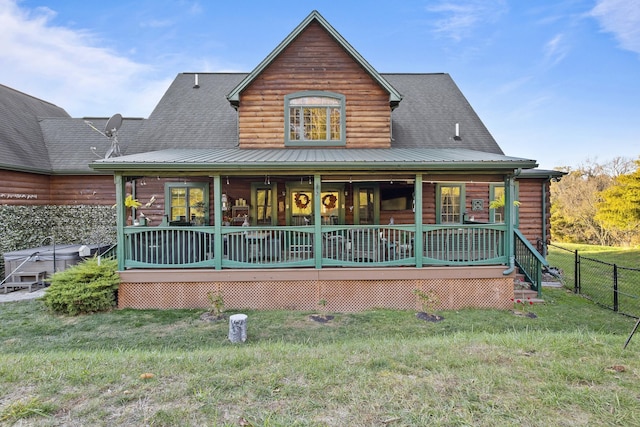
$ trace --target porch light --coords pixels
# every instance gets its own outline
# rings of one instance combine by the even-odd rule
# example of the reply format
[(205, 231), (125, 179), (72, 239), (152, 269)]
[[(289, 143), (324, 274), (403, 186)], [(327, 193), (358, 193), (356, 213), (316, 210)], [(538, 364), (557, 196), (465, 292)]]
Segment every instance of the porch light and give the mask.
[(225, 211), (228, 209), (228, 199), (226, 193), (223, 193), (221, 196), (222, 210)]

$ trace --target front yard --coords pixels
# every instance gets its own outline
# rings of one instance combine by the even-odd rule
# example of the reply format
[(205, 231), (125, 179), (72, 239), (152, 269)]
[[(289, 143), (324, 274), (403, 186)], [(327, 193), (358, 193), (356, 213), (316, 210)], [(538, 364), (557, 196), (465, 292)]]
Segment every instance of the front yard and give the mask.
[(234, 345), (227, 340), (228, 322), (201, 321), (202, 310), (146, 311), (127, 310), (71, 318), (52, 315), (37, 301), (0, 304), (0, 424), (51, 426), (117, 425), (188, 426), (299, 426), (532, 425), (640, 425), (640, 335), (633, 338), (626, 350), (622, 348), (636, 320), (615, 314), (563, 290), (543, 289), (544, 304), (531, 307), (538, 318), (515, 316), (508, 311), (470, 310), (438, 312), (445, 320), (427, 323), (408, 311), (375, 310), (354, 314), (329, 313), (336, 317), (324, 324), (309, 319), (312, 313), (242, 311), (248, 315), (248, 342)]

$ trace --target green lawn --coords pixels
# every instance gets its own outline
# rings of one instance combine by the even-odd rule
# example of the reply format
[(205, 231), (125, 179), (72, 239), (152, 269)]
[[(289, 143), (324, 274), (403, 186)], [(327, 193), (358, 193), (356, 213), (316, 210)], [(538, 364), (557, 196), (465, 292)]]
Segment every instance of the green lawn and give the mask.
[[(573, 251), (578, 250), (580, 255), (600, 260), (604, 262), (613, 263), (623, 266), (638, 268), (640, 267), (640, 249), (636, 248), (624, 248), (605, 246), (579, 244), (561, 243), (554, 243), (554, 244)], [(550, 245), (549, 250), (549, 262), (553, 265), (554, 257), (564, 252)]]
[[(561, 243), (557, 245), (572, 251), (577, 250), (580, 257), (580, 293), (591, 298), (603, 306), (613, 308), (615, 304), (614, 295), (617, 295), (618, 308), (620, 312), (635, 316), (640, 316), (640, 249), (629, 249), (587, 245), (582, 245)], [(574, 290), (575, 284), (575, 254), (550, 245), (547, 259), (551, 266), (560, 268), (563, 272), (563, 279), (566, 287)], [(614, 289), (614, 263), (617, 267), (617, 293)]]
[[(309, 320), (309, 312), (248, 312), (248, 342), (234, 345), (227, 340), (228, 323), (200, 321), (201, 311), (144, 311), (128, 310), (71, 318), (49, 314), (38, 301), (0, 304), (0, 424), (27, 426), (235, 426), (244, 425), (263, 426), (459, 426), (640, 425), (640, 334), (623, 351), (623, 346), (634, 325), (634, 319), (612, 313), (564, 290), (543, 289), (544, 305), (534, 305), (535, 319), (495, 310), (467, 310), (439, 312), (445, 319), (434, 324), (417, 319), (414, 312), (381, 310), (352, 314), (338, 314), (326, 325)], [(140, 378), (145, 373), (153, 373), (153, 378)]]

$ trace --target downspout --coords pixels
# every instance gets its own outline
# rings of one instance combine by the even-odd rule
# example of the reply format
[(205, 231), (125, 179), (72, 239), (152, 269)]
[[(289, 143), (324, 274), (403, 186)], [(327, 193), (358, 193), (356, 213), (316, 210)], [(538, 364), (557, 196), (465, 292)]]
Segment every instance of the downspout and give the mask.
[[(321, 204), (321, 175), (317, 173), (313, 177), (313, 197), (312, 199), (313, 203), (314, 221), (313, 219), (314, 229), (313, 237), (314, 239), (314, 248), (322, 248), (322, 237)], [(318, 249), (315, 252), (315, 269), (322, 269), (322, 251)]]
[(520, 168), (515, 171), (514, 175), (509, 175), (505, 177), (505, 222), (507, 226), (506, 237), (506, 250), (509, 255), (508, 268), (502, 272), (504, 276), (512, 274), (515, 269), (515, 244), (514, 233), (515, 233), (513, 217), (513, 199), (515, 194), (514, 183), (515, 177), (522, 173)]
[(122, 174), (116, 173), (115, 178), (114, 176), (116, 191), (116, 214), (117, 236), (117, 241), (118, 243), (116, 251), (117, 252), (118, 268), (119, 271), (123, 271), (125, 266), (125, 236), (124, 229), (126, 222), (126, 207), (124, 206), (125, 192), (125, 180)]
[(546, 202), (547, 184), (550, 190), (550, 181), (551, 177), (549, 176), (543, 184), (542, 189), (542, 219), (541, 217), (542, 223), (542, 256), (546, 259), (547, 255), (546, 253), (547, 249), (546, 245), (547, 239), (547, 232), (546, 227), (547, 223), (546, 220), (547, 216), (546, 215), (546, 211), (547, 207)]
[(423, 212), (422, 208), (423, 204), (423, 174), (418, 172), (415, 176), (414, 193), (414, 220), (415, 224), (414, 247), (414, 254), (416, 258), (416, 268), (423, 268), (423, 256), (424, 252), (423, 241), (424, 243), (423, 234), (424, 236), (423, 227), (423, 217), (422, 219)]
[[(221, 199), (222, 193), (221, 174), (217, 174), (213, 176), (214, 200), (214, 254), (223, 254), (224, 250), (223, 246), (224, 239), (222, 235), (222, 221), (223, 215)], [(220, 255), (214, 257), (214, 267), (217, 271), (222, 269), (222, 256)]]

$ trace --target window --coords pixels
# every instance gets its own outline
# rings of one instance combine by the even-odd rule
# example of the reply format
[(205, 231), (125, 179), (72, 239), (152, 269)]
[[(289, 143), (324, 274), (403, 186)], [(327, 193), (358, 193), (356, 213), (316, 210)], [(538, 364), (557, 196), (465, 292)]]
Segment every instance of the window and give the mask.
[[(504, 184), (490, 184), (490, 207), (492, 203), (495, 207), (489, 209), (489, 218), (490, 222), (500, 223), (504, 223), (504, 207), (505, 199)], [(513, 212), (514, 218), (513, 224), (518, 226), (519, 220), (519, 215), (518, 202), (514, 202), (514, 208)], [(519, 191), (518, 183), (515, 184), (515, 193), (513, 196), (514, 200), (517, 200)]]
[(326, 146), (345, 145), (345, 126), (344, 107), (345, 99), (343, 95), (327, 92), (319, 92), (303, 92), (285, 96), (285, 144), (291, 146)]
[(491, 185), (490, 190), (490, 207), (493, 203), (495, 208), (490, 208), (490, 222), (500, 223), (504, 222), (504, 199), (505, 201), (504, 184), (499, 184), (497, 185)]
[(344, 192), (343, 190), (331, 189), (321, 191), (321, 216), (323, 225), (336, 225), (344, 222), (343, 208), (341, 209), (343, 202), (341, 196)]
[(354, 223), (362, 225), (373, 224), (378, 224), (380, 215), (379, 196), (380, 191), (377, 185), (366, 186), (362, 185), (354, 185), (354, 202), (355, 206), (354, 217)]
[(438, 211), (437, 222), (443, 224), (462, 223), (464, 195), (464, 190), (462, 184), (439, 184), (437, 188), (437, 198), (436, 202)]
[(208, 183), (168, 183), (165, 190), (167, 203), (165, 209), (166, 214), (171, 222), (189, 223), (193, 225), (206, 225), (208, 222)]
[(289, 193), (290, 218), (290, 225), (298, 226), (301, 225), (311, 225), (313, 222), (313, 190), (310, 188), (290, 188), (288, 193)]
[(271, 184), (254, 183), (252, 186), (252, 200), (251, 205), (252, 213), (251, 217), (253, 225), (277, 225), (277, 204), (276, 193), (277, 186), (275, 183)]

